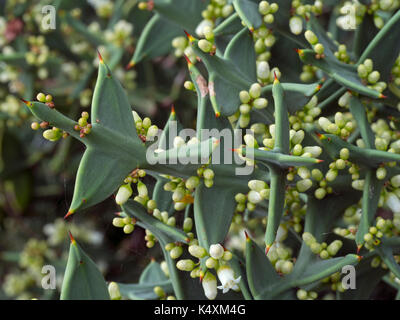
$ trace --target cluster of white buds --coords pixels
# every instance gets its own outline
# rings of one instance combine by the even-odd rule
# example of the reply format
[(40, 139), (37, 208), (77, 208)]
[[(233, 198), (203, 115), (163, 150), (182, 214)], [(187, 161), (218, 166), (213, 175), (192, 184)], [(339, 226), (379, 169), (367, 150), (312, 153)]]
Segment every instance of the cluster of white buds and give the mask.
[(268, 184), (266, 182), (259, 180), (251, 180), (247, 183), (250, 190), (247, 195), (243, 194), (244, 193), (239, 193), (235, 195), (235, 201), (237, 202), (236, 211), (239, 212), (243, 212), (247, 209), (249, 211), (255, 211), (256, 205), (266, 199), (269, 199), (269, 195), (270, 191)]
[(112, 222), (112, 223), (115, 227), (122, 228), (125, 234), (129, 234), (133, 232), (136, 223), (136, 219), (129, 217), (115, 217)]
[(341, 277), (341, 273), (339, 272), (335, 272), (337, 273), (334, 273), (328, 277), (322, 280), (322, 283), (326, 284), (330, 284), (330, 287), (332, 291), (344, 292), (346, 289), (342, 286)]
[(387, 87), (387, 83), (383, 81), (379, 81), (380, 77), (380, 73), (379, 72), (375, 70), (374, 72), (373, 67), (373, 61), (370, 59), (366, 59), (363, 63), (358, 65), (357, 70), (359, 76), (365, 84), (369, 84), (368, 87), (373, 89), (379, 92), (383, 92)]
[(337, 112), (334, 117), (334, 122), (331, 122), (328, 118), (324, 117), (319, 117), (318, 123), (321, 129), (331, 134), (334, 134), (344, 139), (350, 136), (351, 133), (355, 130), (356, 126), (356, 122), (350, 112), (340, 113), (342, 112)]
[(191, 46), (189, 44), (188, 40), (186, 36), (181, 36), (174, 38), (172, 41), (172, 46), (175, 50), (174, 51), (174, 55), (177, 57), (181, 57), (184, 55), (189, 59), (192, 64), (194, 64), (197, 62), (196, 55), (193, 50)]
[[(284, 275), (289, 274), (293, 271), (294, 266), (292, 256), (292, 249), (284, 246), (281, 242), (277, 242), (272, 245), (268, 251), (267, 256), (277, 272)], [(287, 230), (284, 229), (280, 226), (277, 232), (283, 234), (283, 235), (287, 234)]]
[(308, 125), (313, 123), (315, 118), (319, 116), (321, 112), (321, 109), (317, 106), (318, 102), (318, 98), (315, 94), (310, 100), (304, 107), (303, 109), (296, 112), (296, 113), (289, 116), (289, 122), (293, 130), (297, 130), (306, 128)]
[(322, 58), (325, 56), (324, 53), (325, 49), (323, 45), (324, 44), (317, 42), (319, 41), (318, 38), (313, 31), (309, 30), (307, 30), (306, 32), (305, 30), (304, 36), (308, 42), (308, 43), (312, 45), (314, 51), (315, 51), (317, 60), (318, 59)]
[(157, 126), (153, 124), (150, 118), (146, 117), (142, 120), (142, 118), (134, 111), (132, 111), (134, 121), (137, 132), (140, 139), (144, 142), (148, 140), (152, 141), (154, 137), (158, 134), (158, 130), (159, 130)]
[[(247, 127), (250, 121), (250, 113), (252, 108), (261, 109), (265, 109), (268, 105), (268, 100), (262, 97), (261, 96), (261, 85), (257, 83), (253, 83), (248, 91), (242, 90), (239, 94), (239, 96), (241, 103), (239, 110), (240, 115), (239, 120), (239, 127), (243, 128)], [(260, 62), (259, 65), (264, 63), (264, 72), (269, 74), (269, 67), (267, 62)]]
[(132, 40), (131, 34), (133, 30), (133, 25), (130, 23), (124, 20), (120, 20), (113, 26), (112, 30), (108, 29), (104, 32), (105, 38), (107, 41), (112, 43), (119, 47), (126, 46), (131, 44)]
[(328, 259), (336, 255), (342, 246), (343, 244), (341, 240), (335, 240), (328, 245), (326, 242), (318, 243), (315, 238), (311, 233), (307, 232), (303, 233), (302, 238), (306, 244), (311, 250), (314, 254), (318, 254), (319, 255), (321, 259)]
[(257, 61), (261, 62), (262, 61), (266, 62), (270, 59), (271, 55), (270, 51), (272, 47), (275, 43), (276, 39), (272, 31), (273, 30), (268, 29), (265, 25), (262, 25), (261, 27), (255, 30), (254, 29), (253, 36), (254, 46), (257, 58)]
[(268, 25), (272, 24), (274, 21), (275, 20), (274, 15), (279, 9), (279, 7), (277, 3), (270, 3), (267, 1), (264, 0), (259, 3), (259, 11), (263, 17), (263, 21)]
[(307, 291), (303, 289), (299, 289), (296, 294), (298, 299), (301, 300), (315, 300), (318, 296), (318, 295), (315, 291), (311, 291), (307, 292)]

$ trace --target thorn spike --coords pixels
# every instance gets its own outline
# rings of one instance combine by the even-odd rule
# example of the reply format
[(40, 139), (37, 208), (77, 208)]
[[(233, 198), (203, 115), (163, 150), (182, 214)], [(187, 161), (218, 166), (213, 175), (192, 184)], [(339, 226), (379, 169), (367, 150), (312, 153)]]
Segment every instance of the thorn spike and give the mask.
[(97, 50), (97, 53), (99, 60), (100, 63), (103, 63), (103, 59), (101, 55), (99, 50)]
[(73, 214), (74, 214), (74, 210), (69, 210), (65, 216), (64, 215), (64, 219), (66, 219)]
[(130, 61), (126, 66), (125, 68), (126, 70), (130, 70), (132, 68), (136, 65), (134, 61)]
[(71, 232), (69, 230), (68, 232), (70, 239), (70, 240), (72, 244), (76, 243), (76, 242)]

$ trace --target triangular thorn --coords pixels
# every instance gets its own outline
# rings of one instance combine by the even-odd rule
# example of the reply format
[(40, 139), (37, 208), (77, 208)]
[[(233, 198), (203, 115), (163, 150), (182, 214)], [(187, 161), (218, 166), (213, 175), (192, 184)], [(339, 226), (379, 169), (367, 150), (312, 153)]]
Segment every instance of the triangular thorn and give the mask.
[(219, 110), (218, 112), (215, 112), (215, 117), (218, 118), (219, 118), (221, 114), (220, 114)]
[(185, 30), (184, 31), (184, 32), (188, 38), (189, 42), (193, 42), (194, 41), (194, 37), (191, 35)]
[(66, 219), (73, 214), (74, 214), (74, 210), (69, 210), (65, 216), (64, 215), (64, 219)]
[(31, 102), (26, 100), (22, 98), (20, 98), (21, 101), (28, 106), (32, 105), (31, 104)]
[(357, 248), (357, 255), (358, 255), (362, 247), (362, 245), (358, 245)]
[(246, 230), (244, 230), (244, 235), (245, 233), (246, 240), (250, 240), (250, 238)]
[(125, 68), (126, 70), (130, 70), (132, 68), (136, 65), (134, 61), (130, 61), (126, 66)]
[(384, 99), (386, 99), (388, 97), (382, 94), (381, 95), (380, 93), (379, 98)]
[(68, 232), (70, 239), (71, 243), (75, 243), (76, 242), (71, 232), (69, 230)]
[(188, 57), (184, 54), (183, 55), (189, 67), (193, 64), (192, 63)]
[(98, 58), (100, 63), (103, 63), (103, 59), (101, 55), (99, 50), (97, 50), (97, 52)]
[(271, 247), (271, 245), (267, 245), (265, 251), (265, 255), (267, 255)]

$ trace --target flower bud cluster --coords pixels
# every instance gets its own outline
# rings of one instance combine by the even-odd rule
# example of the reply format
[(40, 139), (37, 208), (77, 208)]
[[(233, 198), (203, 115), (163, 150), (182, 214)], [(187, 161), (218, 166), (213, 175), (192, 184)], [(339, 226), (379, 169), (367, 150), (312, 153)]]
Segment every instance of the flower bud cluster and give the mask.
[(387, 87), (386, 83), (382, 81), (379, 81), (380, 77), (380, 73), (379, 72), (375, 70), (374, 72), (373, 67), (373, 61), (370, 59), (366, 59), (363, 63), (358, 65), (357, 70), (358, 74), (361, 79), (365, 84), (369, 84), (368, 87), (375, 90), (379, 92), (383, 92)]
[(335, 240), (328, 245), (326, 242), (318, 243), (315, 238), (311, 233), (307, 232), (306, 232), (302, 234), (302, 239), (311, 250), (314, 254), (318, 254), (321, 259), (327, 259), (331, 258), (336, 255), (342, 246), (343, 244), (341, 240)]
[(257, 204), (261, 202), (266, 199), (269, 199), (269, 195), (270, 191), (268, 184), (266, 182), (259, 180), (249, 180), (248, 185), (250, 190), (247, 195), (243, 194), (244, 193), (239, 193), (235, 195), (235, 201), (237, 202), (236, 211), (239, 212), (244, 212), (246, 209), (251, 212), (255, 210)]
[(331, 134), (334, 134), (344, 139), (350, 136), (351, 133), (355, 130), (356, 126), (356, 122), (351, 113), (349, 112), (344, 113), (340, 112), (337, 112), (334, 117), (334, 122), (325, 117), (319, 117), (318, 124), (322, 130)]
[(151, 119), (147, 117), (146, 116), (143, 120), (135, 111), (132, 111), (134, 121), (137, 132), (140, 139), (144, 142), (148, 140), (152, 140), (158, 133), (158, 127), (152, 123)]

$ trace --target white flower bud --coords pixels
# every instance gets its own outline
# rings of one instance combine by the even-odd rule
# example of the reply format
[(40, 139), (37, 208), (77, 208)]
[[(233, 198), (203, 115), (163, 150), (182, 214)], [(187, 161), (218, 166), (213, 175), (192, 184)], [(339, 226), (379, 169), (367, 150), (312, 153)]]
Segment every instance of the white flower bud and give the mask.
[(173, 141), (173, 144), (174, 148), (178, 148), (185, 145), (185, 142), (183, 138), (179, 136), (176, 136)]
[(219, 279), (222, 285), (217, 288), (223, 290), (223, 294), (227, 292), (231, 289), (236, 291), (240, 290), (238, 285), (240, 281), (241, 277), (241, 276), (235, 279), (234, 277), (234, 273), (233, 269), (228, 266), (222, 266), (218, 269), (217, 274)]
[(119, 205), (125, 204), (132, 194), (132, 189), (130, 185), (131, 184), (125, 184), (120, 187), (115, 198), (116, 203)]
[(398, 197), (393, 193), (389, 193), (386, 199), (386, 205), (390, 208), (392, 212), (396, 214), (396, 213), (400, 213), (400, 201)]
[(252, 202), (250, 203), (256, 204), (262, 201), (262, 198), (258, 191), (251, 190), (248, 194), (248, 198), (249, 202)]
[(257, 63), (257, 77), (262, 80), (266, 80), (269, 78), (270, 72), (270, 67), (267, 61), (262, 61)]
[(259, 192), (267, 187), (266, 183), (264, 181), (258, 180), (250, 180), (248, 183), (248, 187), (252, 190)]
[(118, 284), (115, 282), (110, 282), (108, 288), (108, 290), (111, 300), (120, 300), (121, 298), (121, 296)]
[(186, 272), (192, 271), (195, 266), (195, 264), (192, 260), (188, 259), (183, 259), (185, 260), (180, 260), (176, 263), (176, 267), (180, 270), (183, 271), (188, 271)]
[(293, 16), (289, 21), (289, 25), (290, 29), (293, 34), (297, 35), (301, 34), (301, 33), (303, 29), (303, 22), (301, 18), (297, 16)]
[(219, 244), (212, 244), (209, 249), (209, 253), (211, 257), (218, 260), (219, 259), (223, 256), (224, 252), (224, 248)]
[(214, 300), (217, 295), (217, 282), (216, 278), (211, 272), (207, 272), (202, 281), (202, 285), (204, 292), (205, 296), (210, 300)]

